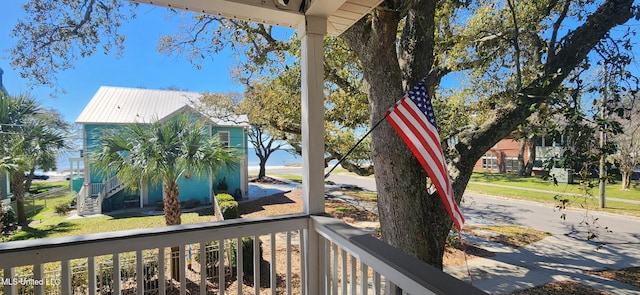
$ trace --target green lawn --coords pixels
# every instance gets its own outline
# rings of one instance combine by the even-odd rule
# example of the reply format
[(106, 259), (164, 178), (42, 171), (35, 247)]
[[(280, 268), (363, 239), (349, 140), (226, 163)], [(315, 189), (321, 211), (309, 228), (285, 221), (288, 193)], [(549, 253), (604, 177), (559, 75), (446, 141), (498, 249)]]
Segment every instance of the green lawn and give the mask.
[[(556, 203), (555, 198), (567, 199), (569, 207), (580, 208), (619, 214), (624, 214), (636, 216), (640, 216), (640, 204), (634, 204), (610, 200), (606, 200), (606, 209), (598, 209), (598, 193), (597, 180), (593, 179), (590, 188), (588, 183), (577, 180), (575, 184), (563, 184), (555, 185), (548, 181), (543, 180), (537, 177), (522, 178), (515, 175), (491, 173), (479, 172), (475, 172), (472, 177), (467, 187), (467, 191), (475, 192), (490, 195), (548, 203)], [(606, 187), (606, 197), (630, 200), (640, 200), (640, 188), (636, 187), (628, 191), (622, 191), (619, 184), (608, 184)], [(529, 191), (524, 189), (535, 189), (549, 191), (553, 192)], [(509, 186), (512, 188), (494, 186), (485, 184), (493, 184)], [(580, 194), (580, 196), (575, 196), (571, 194)], [(588, 197), (587, 191), (592, 197)]]
[[(89, 234), (94, 233), (158, 227), (165, 225), (165, 220), (163, 215), (150, 216), (137, 213), (126, 213), (111, 215), (107, 215), (96, 217), (89, 217), (74, 219), (67, 219), (67, 216), (60, 216), (51, 212), (41, 220), (23, 229), (10, 237), (9, 241), (65, 236)], [(189, 224), (213, 221), (213, 213), (212, 209), (205, 209), (198, 212), (182, 214), (182, 224)]]
[[(26, 199), (25, 211), (33, 213), (27, 216), (30, 222), (29, 226), (24, 227), (9, 238), (9, 241), (88, 234), (93, 233), (165, 226), (164, 215), (151, 216), (143, 215), (137, 213), (126, 213), (109, 216), (91, 217), (75, 219), (68, 219), (68, 216), (55, 214), (55, 207), (60, 204), (71, 202), (75, 197), (71, 192), (67, 192), (60, 196), (54, 196), (32, 200)], [(203, 209), (198, 212), (182, 214), (182, 224), (188, 224), (213, 221), (212, 209)], [(38, 191), (42, 192), (52, 188), (68, 187), (68, 180), (58, 182), (33, 182), (32, 191)]]
[[(528, 177), (526, 178), (511, 174), (506, 174), (483, 172), (474, 172), (469, 182), (477, 182), (502, 185), (506, 185), (518, 187), (554, 191), (561, 193), (569, 193), (584, 194), (586, 191), (592, 195), (599, 195), (598, 184), (598, 179), (588, 179), (584, 181), (576, 179), (574, 184), (562, 184), (554, 185), (550, 180), (544, 180), (539, 177)], [(621, 190), (620, 182), (606, 185), (606, 196), (623, 199), (634, 200), (640, 200), (640, 186), (632, 187), (632, 189), (627, 191)], [(469, 189), (472, 185), (471, 183), (468, 187)]]
[[(25, 212), (28, 220), (40, 220), (54, 212), (56, 206), (62, 203), (68, 203), (75, 198), (71, 192), (66, 192), (61, 195), (51, 195), (40, 198), (35, 198), (25, 197)], [(30, 192), (32, 195), (46, 192), (51, 189), (68, 188), (69, 181), (58, 181), (56, 182), (33, 182), (30, 188)], [(17, 212), (16, 202), (12, 202), (11, 206), (14, 212)]]

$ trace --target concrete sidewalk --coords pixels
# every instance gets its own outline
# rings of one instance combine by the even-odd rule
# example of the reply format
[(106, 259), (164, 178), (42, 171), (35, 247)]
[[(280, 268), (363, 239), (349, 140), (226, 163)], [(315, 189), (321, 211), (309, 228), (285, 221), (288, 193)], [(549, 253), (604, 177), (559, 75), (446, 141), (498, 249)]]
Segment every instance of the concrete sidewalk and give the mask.
[[(477, 258), (468, 261), (472, 282), (474, 286), (490, 294), (508, 294), (514, 291), (534, 287), (555, 281), (570, 280), (613, 294), (640, 294), (640, 288), (598, 276), (584, 272), (590, 270), (601, 270), (603, 265), (615, 264), (619, 268), (637, 266), (639, 261), (635, 258), (618, 254), (605, 248), (596, 251), (593, 243), (583, 243), (576, 245), (574, 238), (551, 236), (522, 248), (514, 249), (498, 243), (487, 241), (472, 235), (465, 235), (465, 239), (476, 244), (489, 251), (495, 253), (495, 257)], [(444, 267), (444, 271), (464, 281), (471, 281), (466, 266)]]

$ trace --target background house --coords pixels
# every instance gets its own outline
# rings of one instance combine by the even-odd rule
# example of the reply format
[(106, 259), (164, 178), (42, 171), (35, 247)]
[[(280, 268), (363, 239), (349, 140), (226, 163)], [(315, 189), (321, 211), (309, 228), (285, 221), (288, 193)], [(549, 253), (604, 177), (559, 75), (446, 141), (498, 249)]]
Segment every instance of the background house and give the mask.
[[(10, 203), (11, 196), (10, 183), (10, 177), (8, 172), (0, 172), (0, 200), (3, 204), (3, 208), (7, 208)], [(3, 84), (3, 80), (2, 77), (4, 73), (1, 67), (0, 70), (0, 95), (8, 95), (7, 91)], [(2, 126), (0, 126), (0, 131), (2, 131)], [(0, 132), (0, 136), (2, 133)]]
[[(516, 139), (513, 135), (509, 135), (497, 143), (480, 158), (474, 166), (474, 170), (479, 171), (485, 171), (503, 173), (518, 173), (520, 166), (518, 160), (519, 149), (523, 139)], [(562, 139), (555, 139), (549, 136), (545, 137), (538, 136), (535, 142), (535, 160), (534, 171), (541, 167), (544, 162), (554, 157), (558, 157), (564, 153), (565, 149)], [(529, 151), (529, 147), (525, 146), (523, 158), (526, 163), (530, 157)]]
[[(165, 120), (184, 112), (200, 115), (193, 107), (193, 103), (200, 99), (201, 94), (193, 92), (112, 87), (103, 86), (97, 92), (76, 120), (77, 124), (82, 124), (83, 140), (83, 154), (82, 161), (84, 161), (83, 189), (79, 195), (78, 205), (85, 205), (80, 209), (85, 214), (95, 213), (99, 210), (108, 210), (121, 208), (126, 205), (153, 206), (163, 203), (162, 183), (141, 183), (140, 190), (132, 192), (121, 186), (115, 178), (100, 172), (91, 162), (90, 154), (98, 148), (101, 136), (105, 130), (115, 130), (131, 123), (145, 124), (158, 120)], [(247, 116), (234, 116), (229, 118), (209, 120), (208, 133), (212, 136), (218, 136), (224, 145), (238, 149), (242, 159), (236, 168), (231, 170), (214, 171), (211, 175), (193, 176), (186, 174), (178, 180), (180, 202), (190, 200), (202, 203), (210, 203), (220, 182), (226, 183), (228, 192), (241, 197), (245, 196), (248, 190), (247, 169)], [(96, 204), (89, 204), (95, 200)]]

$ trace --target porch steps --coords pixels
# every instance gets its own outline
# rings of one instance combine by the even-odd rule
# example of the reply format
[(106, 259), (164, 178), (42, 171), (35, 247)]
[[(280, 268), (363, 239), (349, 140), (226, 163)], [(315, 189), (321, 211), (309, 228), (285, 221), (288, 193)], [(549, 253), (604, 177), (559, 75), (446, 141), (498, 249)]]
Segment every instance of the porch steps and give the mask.
[(101, 212), (101, 204), (99, 204), (99, 198), (97, 197), (86, 197), (84, 201), (84, 205), (81, 209), (80, 207), (78, 214), (83, 216), (87, 215), (91, 215), (100, 214)]

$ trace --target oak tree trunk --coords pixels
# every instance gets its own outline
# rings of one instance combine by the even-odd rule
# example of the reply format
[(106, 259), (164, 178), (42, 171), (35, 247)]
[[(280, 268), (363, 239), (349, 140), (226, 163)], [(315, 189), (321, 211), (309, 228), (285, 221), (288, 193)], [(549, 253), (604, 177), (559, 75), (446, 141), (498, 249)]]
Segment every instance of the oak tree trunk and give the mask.
[(535, 143), (536, 141), (536, 136), (533, 137), (527, 140), (528, 149), (529, 151), (529, 155), (525, 168), (525, 176), (530, 177), (533, 175), (533, 169), (535, 164), (535, 160), (537, 156), (536, 151)]
[(522, 177), (526, 175), (526, 170), (524, 157), (524, 153), (526, 148), (526, 144), (527, 142), (526, 138), (522, 138), (520, 142), (520, 144), (517, 159), (518, 157), (519, 169), (518, 175)]
[[(378, 204), (382, 238), (388, 243), (424, 261), (441, 268), (446, 237), (450, 230), (452, 224), (438, 196), (429, 194), (426, 179), (427, 175), (406, 145), (387, 122), (379, 125), (372, 133), (371, 147), (378, 193)], [(397, 12), (389, 10), (377, 10), (371, 20), (371, 26), (356, 25), (342, 35), (343, 39), (349, 44), (362, 62), (365, 77), (368, 84), (371, 109), (371, 122), (377, 122), (394, 103), (401, 98), (407, 89), (419, 81), (430, 69), (432, 58), (431, 51), (419, 53), (418, 48), (433, 48), (433, 39), (426, 37), (430, 34), (408, 25), (404, 30), (419, 40), (404, 40), (403, 52), (396, 52), (396, 33), (400, 16)], [(433, 14), (435, 5), (428, 0), (415, 9), (427, 14)], [(416, 25), (423, 16), (411, 14), (409, 23)], [(405, 60), (402, 68), (399, 62), (399, 56)], [(431, 26), (432, 30), (433, 15), (431, 15)]]
[(259, 157), (260, 162), (259, 163), (259, 168), (258, 179), (261, 179), (265, 177), (266, 175), (266, 163), (268, 158), (264, 157)]

